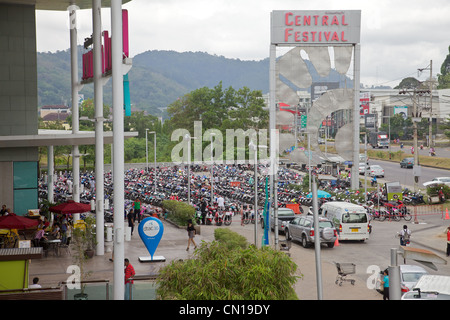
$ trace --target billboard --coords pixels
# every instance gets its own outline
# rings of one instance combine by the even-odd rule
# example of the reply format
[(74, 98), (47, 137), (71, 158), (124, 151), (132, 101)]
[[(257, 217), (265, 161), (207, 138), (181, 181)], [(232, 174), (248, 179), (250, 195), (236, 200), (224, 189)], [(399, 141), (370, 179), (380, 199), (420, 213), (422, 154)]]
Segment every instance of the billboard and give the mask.
[(370, 105), (370, 93), (368, 92), (362, 92), (364, 93), (360, 93), (360, 116), (363, 117), (368, 114), (369, 114), (370, 110), (369, 103)]
[(405, 119), (406, 120), (408, 116), (408, 107), (406, 106), (394, 106), (394, 115), (398, 114), (402, 115), (403, 119)]
[(338, 44), (353, 44), (360, 43), (360, 36), (361, 14), (361, 10), (273, 10), (271, 18), (271, 43), (278, 45), (289, 45), (312, 44), (322, 45), (327, 44), (333, 45)]

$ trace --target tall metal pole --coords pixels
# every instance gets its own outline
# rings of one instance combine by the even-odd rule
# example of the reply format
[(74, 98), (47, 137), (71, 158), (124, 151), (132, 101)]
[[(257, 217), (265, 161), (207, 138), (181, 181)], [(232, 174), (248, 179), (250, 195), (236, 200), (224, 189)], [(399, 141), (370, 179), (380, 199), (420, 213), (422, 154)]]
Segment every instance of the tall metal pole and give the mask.
[[(255, 247), (257, 247), (257, 223), (258, 203), (258, 186), (257, 165), (257, 153), (258, 149), (257, 145), (252, 142), (250, 142), (249, 147), (253, 149), (254, 151), (254, 223), (254, 239)], [(275, 230), (276, 234), (277, 230)]]
[(96, 191), (96, 238), (97, 242), (96, 251), (96, 255), (104, 255), (104, 156), (103, 133), (103, 95), (102, 72), (101, 35), (101, 0), (92, 0), (93, 31), (94, 87), (95, 122), (95, 169)]
[[(270, 189), (270, 201), (271, 205), (269, 209), (269, 215), (271, 214), (270, 210), (275, 210), (273, 211), (274, 219), (274, 230), (278, 230), (278, 213), (276, 199), (277, 189), (276, 185), (275, 178), (277, 174), (276, 169), (278, 165), (277, 160), (277, 153), (278, 146), (275, 146), (276, 140), (276, 78), (276, 45), (270, 44), (270, 54), (269, 77), (269, 114), (270, 148), (270, 175), (269, 179)], [(275, 249), (277, 248), (278, 242), (278, 232), (275, 232)]]
[(155, 194), (157, 190), (157, 173), (156, 156), (156, 150), (157, 152), (156, 145), (156, 131), (154, 131), (154, 183), (155, 185), (154, 190)]
[(148, 172), (148, 130), (150, 129), (146, 128), (145, 131), (146, 148), (146, 167), (145, 172), (149, 173)]
[(388, 268), (389, 284), (389, 299), (392, 300), (400, 300), (401, 298), (401, 285), (400, 268), (397, 261), (398, 259), (397, 254), (398, 256), (398, 250), (395, 248), (391, 248), (390, 252), (391, 258), (391, 264)]
[(191, 181), (190, 172), (190, 168), (191, 150), (191, 138), (189, 134), (186, 134), (185, 136), (185, 140), (186, 140), (188, 144), (187, 161), (187, 199), (189, 206), (191, 202), (190, 199), (191, 195), (190, 188)]
[(313, 186), (312, 191), (314, 222), (314, 234), (315, 254), (316, 270), (316, 274), (317, 290), (318, 300), (322, 300), (323, 298), (322, 276), (321, 267), (321, 260), (320, 237), (320, 233), (318, 213), (318, 206), (317, 187), (316, 180), (314, 176), (313, 181)]
[(123, 54), (122, 27), (122, 0), (111, 0), (112, 62), (112, 78), (113, 112), (113, 140), (114, 148), (113, 152), (114, 164), (114, 219), (114, 300), (124, 300), (124, 295), (124, 216), (123, 212), (124, 208), (124, 115), (123, 104), (124, 100), (123, 87), (123, 72), (122, 68)]
[(432, 71), (432, 60), (430, 60), (430, 80), (429, 84), (430, 88), (430, 108), (429, 127), (429, 133), (428, 146), (430, 149), (433, 145), (432, 130), (432, 98), (433, 100), (432, 92), (433, 88)]
[(216, 134), (212, 133), (211, 134), (211, 169), (210, 167), (211, 172), (210, 173), (211, 177), (210, 181), (211, 179), (211, 205), (213, 205), (214, 201), (214, 168), (213, 149), (213, 136)]
[(354, 47), (354, 97), (353, 120), (353, 163), (351, 171), (351, 189), (355, 190), (359, 189), (359, 169), (357, 165), (359, 162), (359, 142), (360, 134), (359, 118), (360, 96), (360, 44), (355, 44)]
[[(416, 174), (418, 171), (419, 164), (418, 149), (418, 140), (417, 123), (418, 117), (417, 104), (416, 97), (417, 99), (416, 91), (414, 88), (413, 99), (413, 136), (414, 158), (414, 168)], [(415, 175), (414, 178), (414, 192), (418, 192), (418, 181), (419, 177)]]

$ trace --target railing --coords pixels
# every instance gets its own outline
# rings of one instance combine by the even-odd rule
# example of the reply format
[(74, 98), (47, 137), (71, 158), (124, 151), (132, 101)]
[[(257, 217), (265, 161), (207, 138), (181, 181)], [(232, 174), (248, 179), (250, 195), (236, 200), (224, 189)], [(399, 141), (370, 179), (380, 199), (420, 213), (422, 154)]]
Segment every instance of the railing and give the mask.
[[(92, 280), (80, 281), (80, 286), (82, 286), (88, 284), (98, 284), (105, 283), (106, 294), (105, 297), (106, 300), (109, 300), (109, 291), (110, 281), (106, 279), (104, 280)], [(64, 300), (68, 300), (68, 293), (67, 284), (71, 283), (72, 282), (63, 281), (65, 282), (61, 282), (60, 285), (63, 286), (64, 296)]]
[(0, 300), (64, 300), (64, 292), (63, 287), (59, 286), (57, 287), (35, 288), (25, 288), (19, 289), (1, 290), (0, 293)]
[[(110, 300), (110, 281), (106, 279), (102, 280), (92, 280), (80, 281), (80, 286), (86, 285), (89, 284), (100, 284), (104, 283), (106, 292), (105, 293), (105, 298), (106, 300)], [(158, 275), (156, 274), (152, 274), (148, 275), (135, 275), (132, 280), (137, 281), (141, 281), (156, 280)], [(65, 281), (60, 283), (63, 289), (63, 295), (65, 300), (68, 300), (68, 290), (67, 285), (71, 283), (69, 282)], [(133, 286), (130, 286), (130, 297), (132, 297), (132, 292)]]

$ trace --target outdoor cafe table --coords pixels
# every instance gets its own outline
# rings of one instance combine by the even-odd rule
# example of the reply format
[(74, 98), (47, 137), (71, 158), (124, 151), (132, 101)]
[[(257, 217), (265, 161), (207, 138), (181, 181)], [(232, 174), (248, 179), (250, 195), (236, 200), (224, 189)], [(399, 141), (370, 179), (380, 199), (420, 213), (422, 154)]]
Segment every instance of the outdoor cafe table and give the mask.
[(46, 245), (45, 255), (47, 256), (49, 251), (53, 251), (57, 257), (59, 254), (59, 244), (61, 243), (61, 239), (49, 239), (43, 241), (44, 245)]

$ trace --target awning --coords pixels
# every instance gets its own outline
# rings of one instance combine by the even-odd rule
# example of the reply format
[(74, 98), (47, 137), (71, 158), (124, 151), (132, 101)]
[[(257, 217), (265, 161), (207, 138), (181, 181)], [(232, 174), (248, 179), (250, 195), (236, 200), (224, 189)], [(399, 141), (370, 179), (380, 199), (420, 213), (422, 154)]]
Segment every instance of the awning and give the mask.
[[(78, 133), (74, 134), (69, 130), (42, 130), (40, 129), (37, 135), (22, 135), (0, 136), (0, 148), (31, 147), (49, 146), (68, 145), (95, 145), (95, 131), (81, 131)], [(104, 144), (113, 144), (113, 131), (103, 131), (104, 140)], [(124, 138), (126, 139), (138, 136), (138, 132), (124, 132)]]

